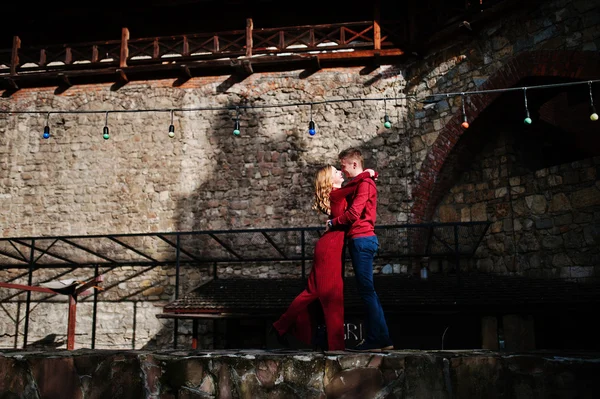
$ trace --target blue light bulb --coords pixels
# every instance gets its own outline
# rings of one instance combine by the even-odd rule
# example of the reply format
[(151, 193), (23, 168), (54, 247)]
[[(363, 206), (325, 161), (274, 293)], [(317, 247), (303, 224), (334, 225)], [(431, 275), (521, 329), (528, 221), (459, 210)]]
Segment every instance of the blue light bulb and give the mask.
[(309, 123), (309, 131), (308, 129), (309, 135), (314, 136), (316, 134), (316, 130), (314, 121), (311, 120)]
[(44, 128), (43, 137), (44, 139), (48, 139), (50, 137), (50, 133), (49, 126), (45, 126)]

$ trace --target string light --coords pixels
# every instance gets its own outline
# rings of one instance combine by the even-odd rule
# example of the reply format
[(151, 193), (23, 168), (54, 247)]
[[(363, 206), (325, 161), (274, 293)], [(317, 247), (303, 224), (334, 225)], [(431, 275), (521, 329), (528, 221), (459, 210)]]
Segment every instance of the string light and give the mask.
[(174, 129), (173, 119), (174, 115), (174, 111), (172, 109), (171, 111), (171, 122), (169, 126), (168, 135), (171, 139), (172, 138), (175, 136)]
[(385, 113), (384, 118), (384, 127), (388, 129), (391, 128), (392, 124), (391, 123), (390, 118), (387, 113), (387, 102), (384, 98), (384, 109)]
[(316, 133), (315, 122), (314, 124), (313, 117), (313, 107), (311, 102), (310, 109), (310, 116), (309, 127), (308, 131), (310, 136), (314, 136)]
[(461, 125), (464, 129), (468, 129), (470, 125), (469, 125), (466, 114), (465, 109), (465, 94), (463, 93), (461, 93), (461, 105), (462, 111), (463, 121), (461, 124)]
[(591, 112), (590, 119), (592, 121), (598, 121), (599, 118), (594, 105), (592, 91), (592, 83), (590, 80), (588, 83), (589, 87), (590, 103), (590, 114)]
[(108, 110), (105, 115), (105, 125), (103, 129), (103, 138), (104, 140), (108, 140), (110, 137), (108, 123), (108, 112), (109, 114)]
[(44, 129), (43, 133), (43, 137), (44, 139), (48, 139), (50, 136), (49, 119), (50, 113), (47, 113), (46, 123)]
[[(597, 121), (598, 115), (594, 106), (592, 94), (592, 83), (600, 82), (600, 79), (587, 81), (571, 82), (523, 87), (518, 87), (460, 92), (437, 93), (427, 96), (425, 100), (417, 100), (427, 103), (434, 103), (439, 101), (438, 97), (444, 96), (447, 98), (461, 95), (463, 119), (461, 126), (466, 129), (469, 125), (465, 110), (465, 97), (469, 95), (508, 92), (520, 90), (524, 92), (525, 99), (527, 103), (526, 90), (551, 88), (588, 84), (590, 92), (590, 120)], [(233, 132), (236, 136), (240, 134), (239, 109), (255, 109), (309, 106), (320, 104), (361, 101), (380, 101), (412, 99), (417, 99), (417, 95), (404, 95), (400, 97), (366, 98), (350, 98), (303, 102), (263, 105), (257, 105), (235, 106), (236, 114)], [(131, 109), (125, 110), (121, 109), (108, 111), (92, 110), (54, 110), (50, 113), (61, 114), (91, 114), (104, 112), (125, 113), (152, 112), (170, 112), (172, 117), (169, 129), (169, 137), (174, 137), (173, 111), (187, 112), (231, 110), (232, 106), (228, 107), (199, 107), (164, 109)], [(36, 111), (0, 110), (0, 114), (48, 114), (43, 136), (45, 139), (50, 138), (50, 132), (48, 120), (50, 112), (46, 111)], [(392, 126), (386, 108), (386, 114), (384, 118), (384, 125), (387, 129)], [(531, 120), (526, 102), (526, 116), (524, 123), (529, 124)], [(309, 135), (314, 122), (311, 115), (311, 125), (309, 121)], [(105, 123), (104, 133), (108, 134), (108, 127)]]
[(235, 136), (239, 136), (241, 132), (240, 130), (239, 113), (239, 108), (240, 107), (236, 106), (236, 116), (234, 122), (234, 126), (233, 133)]
[(527, 92), (526, 94), (527, 88), (523, 88), (524, 98), (524, 102), (525, 106), (526, 116), (524, 120), (524, 123), (530, 125), (532, 122), (532, 118), (531, 120), (529, 109), (528, 111), (528, 107)]

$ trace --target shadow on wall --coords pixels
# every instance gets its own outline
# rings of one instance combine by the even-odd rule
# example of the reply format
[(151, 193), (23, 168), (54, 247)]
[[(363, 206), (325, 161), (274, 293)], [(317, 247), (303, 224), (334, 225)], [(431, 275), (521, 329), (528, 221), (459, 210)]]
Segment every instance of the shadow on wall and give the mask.
[[(315, 139), (308, 134), (309, 107), (251, 108), (239, 110), (240, 135), (233, 135), (235, 106), (250, 107), (263, 105), (262, 98), (254, 102), (229, 103), (231, 110), (205, 114), (206, 120), (190, 119), (190, 126), (180, 127), (188, 136), (186, 145), (193, 146), (204, 159), (184, 159), (181, 178), (190, 195), (177, 199), (177, 231), (192, 231), (322, 226), (326, 217), (311, 209), (313, 194), (313, 176), (318, 169), (328, 163), (337, 164), (337, 154), (346, 147), (348, 133), (356, 143), (360, 135), (355, 118), (370, 116), (378, 134), (368, 134), (372, 138), (360, 144), (366, 159), (366, 166), (380, 171), (379, 223), (395, 223), (405, 215), (408, 185), (405, 177), (411, 172), (409, 142), (402, 117), (403, 107), (388, 104), (387, 111), (394, 124), (390, 129), (383, 129), (383, 103), (376, 105), (377, 111), (349, 103), (330, 107), (324, 106), (314, 113), (319, 137)], [(209, 245), (216, 244), (196, 235), (184, 237), (186, 249), (200, 258)], [(196, 287), (201, 282), (187, 280), (180, 286), (180, 297)], [(191, 322), (179, 321), (179, 331), (191, 332)], [(202, 278), (210, 275), (209, 265), (202, 265)], [(169, 334), (170, 322), (160, 332)], [(283, 93), (290, 89), (283, 87), (277, 91)], [(209, 127), (198, 129), (191, 124)], [(277, 95), (268, 101), (274, 103)]]

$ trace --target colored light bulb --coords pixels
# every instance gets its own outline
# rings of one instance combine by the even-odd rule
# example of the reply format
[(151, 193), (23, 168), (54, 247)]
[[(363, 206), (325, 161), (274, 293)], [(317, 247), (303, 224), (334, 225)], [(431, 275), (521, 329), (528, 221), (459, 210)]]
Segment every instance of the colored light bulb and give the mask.
[(108, 126), (104, 126), (103, 131), (103, 137), (106, 141), (107, 140), (110, 138), (109, 132), (109, 130)]
[(386, 114), (384, 117), (384, 127), (390, 129), (392, 125), (389, 116)]
[(463, 115), (463, 123), (462, 121), (461, 125), (464, 129), (468, 129), (470, 125), (469, 124), (467, 120), (467, 119), (466, 115)]
[(239, 120), (236, 119), (234, 123), (234, 128), (233, 133), (235, 136), (239, 136), (241, 132), (240, 129), (240, 125)]
[(532, 119), (530, 117), (526, 117), (524, 120), (524, 123), (530, 125), (532, 123)]
[(49, 126), (45, 126), (44, 128), (43, 137), (44, 139), (48, 139), (50, 137), (50, 133)]
[(311, 120), (309, 123), (309, 129), (308, 131), (311, 136), (314, 136), (316, 134), (316, 130), (314, 121)]

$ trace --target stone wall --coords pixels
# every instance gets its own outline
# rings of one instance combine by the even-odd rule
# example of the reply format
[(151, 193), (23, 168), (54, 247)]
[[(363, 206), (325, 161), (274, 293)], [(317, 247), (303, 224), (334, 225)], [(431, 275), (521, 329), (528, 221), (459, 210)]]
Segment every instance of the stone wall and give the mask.
[[(448, 189), (434, 199), (432, 185), (454, 143), (461, 99), (451, 97), (439, 104), (436, 111), (425, 110), (418, 100), (437, 92), (464, 91), (511, 82), (496, 78), (515, 57), (538, 50), (577, 51), (583, 61), (597, 54), (599, 36), (598, 1), (555, 1), (491, 22), (478, 35), (458, 34), (422, 59), (410, 58), (405, 64), (368, 70), (359, 67), (321, 70), (305, 78), (300, 71), (254, 74), (236, 82), (229, 77), (197, 77), (176, 88), (171, 80), (131, 82), (115, 91), (107, 84), (74, 86), (57, 95), (53, 88), (25, 89), (0, 99), (0, 107), (5, 110), (38, 110), (40, 115), (12, 114), (0, 119), (0, 223), (3, 237), (126, 233), (269, 227), (323, 226), (324, 216), (311, 211), (312, 177), (318, 166), (336, 162), (339, 151), (349, 146), (359, 146), (365, 151), (366, 165), (380, 171), (378, 223), (389, 224), (421, 220), (427, 206), (435, 210)], [(174, 268), (128, 268), (106, 270), (106, 288), (100, 295), (97, 348), (140, 348), (147, 344), (167, 345), (171, 324), (154, 319), (161, 305), (174, 298)], [(519, 253), (522, 266), (507, 266), (512, 230), (504, 227), (504, 219), (493, 213), (495, 196), (489, 202), (473, 204), (467, 216), (459, 205), (460, 218), (488, 218), (496, 223), (475, 266), (484, 271), (509, 272), (544, 268), (543, 276), (590, 275), (594, 259), (578, 260), (559, 251), (568, 244), (549, 243), (551, 251), (543, 255), (524, 247)], [(129, 110), (232, 106), (275, 105), (279, 107), (241, 109), (241, 136), (232, 136), (234, 112), (220, 111), (174, 112), (175, 138), (167, 136), (169, 112), (109, 113), (110, 140), (101, 139), (105, 114), (52, 114), (49, 119), (52, 137), (45, 141), (42, 136), (47, 111)], [(35, 294), (28, 341), (36, 341), (66, 331), (66, 303), (62, 297), (41, 300), (45, 296)], [(16, 332), (24, 329), (24, 292), (1, 290), (0, 347), (21, 347)], [(308, 136), (309, 107), (284, 104), (325, 100), (406, 96), (407, 100), (336, 102), (312, 107), (318, 135)], [(557, 173), (548, 170), (521, 177), (512, 189), (528, 189), (519, 200), (527, 207), (538, 207), (540, 192), (527, 188), (527, 182)], [(79, 303), (77, 347), (85, 347), (89, 339), (91, 308), (89, 299)], [(37, 270), (33, 274), (33, 284), (67, 276), (91, 277), (91, 270)], [(554, 237), (564, 215), (551, 213), (530, 222), (552, 220), (552, 226), (529, 228), (526, 215), (522, 215), (522, 232), (544, 230)], [(182, 276), (184, 294), (211, 274), (203, 268), (188, 268)], [(1, 270), (0, 281), (27, 284), (25, 270)], [(591, 233), (575, 219), (566, 225), (589, 242)], [(553, 72), (572, 75), (573, 64), (552, 63)], [(572, 186), (563, 181), (556, 190), (573, 202)], [(483, 102), (471, 102), (467, 112), (472, 121)], [(382, 118), (387, 111), (394, 123), (391, 129), (382, 128)], [(210, 322), (200, 329), (207, 332), (205, 345), (210, 346)], [(597, 190), (597, 174), (585, 189)], [(441, 208), (433, 220), (443, 220), (446, 208)], [(580, 169), (593, 168), (593, 161), (585, 160)], [(397, 263), (391, 270), (408, 270)], [(278, 273), (290, 276), (292, 269)], [(447, 199), (444, 205), (458, 205)], [(551, 206), (553, 197), (544, 198)]]
[(554, 352), (537, 354), (523, 353), (500, 354), (496, 352), (397, 352), (385, 354), (350, 354), (303, 352), (281, 354), (258, 351), (242, 353), (219, 351), (213, 353), (174, 351), (155, 353), (144, 351), (79, 351), (74, 352), (56, 351), (45, 354), (21, 352), (0, 354), (0, 396), (26, 399), (49, 398), (159, 398), (163, 399), (180, 398), (331, 398), (362, 399), (383, 397), (392, 399), (417, 398), (463, 399), (504, 397), (513, 398), (595, 398), (600, 394), (600, 387), (596, 377), (600, 368), (597, 354), (558, 353)]
[[(436, 211), (436, 219), (442, 222), (457, 221), (492, 221), (491, 226), (469, 267), (477, 271), (504, 274), (510, 273), (545, 278), (556, 277), (574, 279), (599, 278), (600, 269), (600, 156), (529, 171), (523, 163), (523, 156), (517, 157), (513, 134), (504, 132), (489, 142), (446, 195)], [(439, 270), (434, 261), (430, 266), (434, 272)], [(523, 154), (529, 158), (533, 154)]]

